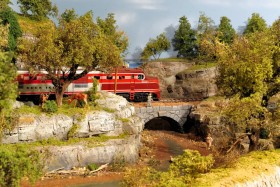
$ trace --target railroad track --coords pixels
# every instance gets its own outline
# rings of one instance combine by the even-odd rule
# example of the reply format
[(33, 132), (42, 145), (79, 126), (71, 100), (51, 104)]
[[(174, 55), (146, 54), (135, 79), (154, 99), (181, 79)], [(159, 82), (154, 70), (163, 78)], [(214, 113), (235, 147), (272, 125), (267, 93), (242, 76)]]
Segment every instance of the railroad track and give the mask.
[[(201, 101), (205, 98), (199, 97), (201, 98), (163, 98), (158, 101), (160, 102), (176, 102), (174, 103), (179, 102), (186, 102), (197, 101)], [(157, 101), (153, 101), (156, 102), (157, 102)]]

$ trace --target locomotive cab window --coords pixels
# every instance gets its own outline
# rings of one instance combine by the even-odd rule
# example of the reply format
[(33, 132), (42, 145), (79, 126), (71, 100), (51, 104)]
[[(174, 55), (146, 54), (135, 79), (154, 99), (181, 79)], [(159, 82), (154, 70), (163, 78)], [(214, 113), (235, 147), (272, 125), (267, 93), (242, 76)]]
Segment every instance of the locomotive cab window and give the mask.
[(139, 80), (143, 80), (144, 79), (144, 75), (140, 74), (139, 73), (138, 78)]
[(95, 79), (99, 80), (100, 78), (100, 76), (94, 76), (94, 80)]
[(113, 79), (113, 76), (112, 75), (108, 75), (107, 78), (108, 79)]

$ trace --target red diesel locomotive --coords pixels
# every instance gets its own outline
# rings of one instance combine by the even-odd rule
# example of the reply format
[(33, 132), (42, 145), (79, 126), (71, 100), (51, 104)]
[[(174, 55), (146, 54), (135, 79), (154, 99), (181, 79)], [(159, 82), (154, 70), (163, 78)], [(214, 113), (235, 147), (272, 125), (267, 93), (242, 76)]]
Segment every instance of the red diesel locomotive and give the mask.
[[(67, 89), (64, 94), (69, 95), (88, 91), (93, 85), (93, 78), (98, 79), (99, 83), (98, 90), (101, 90), (115, 93), (115, 83), (116, 85), (116, 94), (121, 95), (129, 101), (141, 102), (146, 101), (149, 94), (153, 95), (152, 96), (153, 100), (160, 100), (160, 94), (159, 83), (158, 78), (154, 77), (146, 76), (141, 68), (129, 68), (123, 67), (118, 69), (117, 76), (115, 76), (115, 73), (106, 73), (98, 71), (92, 71), (83, 77), (79, 79), (72, 82)], [(43, 71), (40, 72), (35, 75), (31, 75), (28, 71), (18, 71), (17, 82), (18, 80), (18, 87), (20, 94), (20, 98), (34, 98), (38, 97), (41, 93), (50, 94), (54, 94), (53, 84), (51, 80), (46, 79), (47, 72)], [(115, 82), (115, 78), (117, 79)]]

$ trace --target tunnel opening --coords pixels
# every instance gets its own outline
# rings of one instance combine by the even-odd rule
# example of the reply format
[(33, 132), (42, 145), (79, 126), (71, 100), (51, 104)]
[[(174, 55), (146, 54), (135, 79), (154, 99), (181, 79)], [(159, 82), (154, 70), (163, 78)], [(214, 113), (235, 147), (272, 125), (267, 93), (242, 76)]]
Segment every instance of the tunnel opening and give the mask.
[(204, 139), (210, 131), (208, 125), (207, 121), (203, 122), (200, 121), (194, 118), (192, 118), (189, 116), (188, 115), (187, 120), (183, 126), (183, 129), (184, 133), (191, 133)]
[(150, 130), (164, 130), (169, 131), (182, 132), (182, 128), (181, 128), (179, 123), (173, 119), (168, 117), (157, 117), (152, 119), (145, 124), (145, 129)]

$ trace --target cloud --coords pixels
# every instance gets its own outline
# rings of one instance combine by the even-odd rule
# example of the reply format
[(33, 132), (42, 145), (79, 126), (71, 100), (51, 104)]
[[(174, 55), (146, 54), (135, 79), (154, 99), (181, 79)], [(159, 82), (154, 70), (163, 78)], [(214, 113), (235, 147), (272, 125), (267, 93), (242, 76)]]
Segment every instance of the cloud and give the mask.
[(119, 26), (130, 24), (135, 22), (136, 17), (136, 13), (130, 12), (116, 12), (115, 15), (115, 17), (117, 21), (118, 25), (121, 25)]
[(127, 2), (134, 4), (138, 7), (137, 8), (149, 10), (155, 10), (162, 9), (161, 5), (162, 1), (160, 0), (127, 0)]
[(232, 3), (235, 3), (235, 1), (229, 0), (197, 0), (197, 2), (199, 2), (201, 4), (206, 5), (221, 6), (228, 7), (232, 5)]

